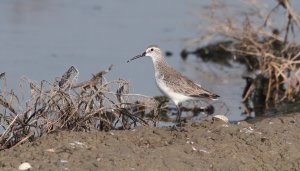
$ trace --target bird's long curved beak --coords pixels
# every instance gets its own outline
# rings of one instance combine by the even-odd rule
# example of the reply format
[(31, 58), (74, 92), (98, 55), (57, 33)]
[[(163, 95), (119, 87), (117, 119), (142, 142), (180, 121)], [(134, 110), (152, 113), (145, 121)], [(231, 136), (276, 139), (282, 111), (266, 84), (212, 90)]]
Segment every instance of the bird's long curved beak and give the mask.
[(146, 54), (146, 52), (142, 52), (144, 53), (138, 55), (127, 61), (127, 63), (131, 62), (133, 60), (137, 59), (141, 57), (144, 57)]

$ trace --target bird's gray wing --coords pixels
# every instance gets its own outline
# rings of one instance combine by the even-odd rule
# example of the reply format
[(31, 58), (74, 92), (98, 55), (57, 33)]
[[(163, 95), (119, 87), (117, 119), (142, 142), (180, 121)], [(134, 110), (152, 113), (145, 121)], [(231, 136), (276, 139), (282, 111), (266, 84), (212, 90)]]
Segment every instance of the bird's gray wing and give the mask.
[(178, 93), (184, 94), (191, 97), (202, 98), (208, 98), (215, 99), (219, 97), (219, 96), (207, 90), (202, 88), (202, 87), (195, 84), (195, 83), (185, 76), (178, 72), (174, 69), (168, 66), (167, 67), (163, 69), (166, 71), (163, 75), (163, 73), (160, 74), (161, 79), (163, 79), (165, 83), (168, 87), (172, 87), (173, 90)]

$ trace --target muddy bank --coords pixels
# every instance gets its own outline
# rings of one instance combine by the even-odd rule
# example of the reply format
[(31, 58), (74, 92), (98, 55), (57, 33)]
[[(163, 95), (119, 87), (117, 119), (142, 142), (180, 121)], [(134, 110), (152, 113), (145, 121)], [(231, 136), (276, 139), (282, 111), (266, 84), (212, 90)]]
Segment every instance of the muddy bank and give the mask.
[(89, 133), (77, 132), (62, 132), (46, 135), (32, 143), (28, 143), (6, 150), (0, 152), (0, 160), (1, 170), (16, 170), (22, 162), (29, 162), (34, 170), (256, 170), (300, 170), (300, 114), (290, 114), (261, 120), (254, 123), (248, 123), (244, 121), (236, 125), (230, 124), (226, 124), (220, 121), (189, 124), (177, 130), (173, 130), (169, 128), (159, 128), (143, 127), (132, 130), (126, 131), (94, 132)]

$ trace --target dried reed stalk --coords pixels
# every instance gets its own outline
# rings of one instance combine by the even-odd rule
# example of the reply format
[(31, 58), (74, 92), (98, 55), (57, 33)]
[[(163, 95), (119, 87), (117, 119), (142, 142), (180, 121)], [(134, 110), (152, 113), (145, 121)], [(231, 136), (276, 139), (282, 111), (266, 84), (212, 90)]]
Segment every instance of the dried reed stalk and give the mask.
[[(197, 39), (193, 40), (194, 43), (197, 42), (220, 37), (234, 41), (233, 45), (229, 48), (223, 48), (226, 50), (234, 54), (235, 59), (241, 59), (245, 60), (250, 70), (254, 71), (268, 80), (267, 86), (263, 85), (265, 101), (279, 102), (283, 100), (294, 101), (299, 99), (300, 75), (299, 67), (300, 61), (300, 46), (299, 42), (296, 42), (295, 27), (300, 31), (300, 17), (296, 13), (288, 0), (278, 0), (276, 5), (272, 10), (268, 11), (260, 1), (252, 0), (242, 2), (247, 4), (243, 8), (242, 6), (243, 12), (234, 13), (238, 10), (214, 0), (210, 7), (205, 9), (200, 15), (201, 19), (209, 22), (208, 27), (203, 27), (199, 28), (206, 34)], [(286, 11), (287, 17), (284, 24), (281, 29), (274, 25), (272, 16), (276, 15), (276, 10), (280, 8)], [(257, 92), (254, 84), (245, 94), (250, 97)], [(290, 41), (288, 38), (294, 38)], [(245, 101), (248, 97), (244, 97)]]
[[(157, 107), (157, 102), (152, 98), (138, 94), (129, 94), (129, 85), (127, 81), (119, 79), (119, 80), (106, 81), (104, 75), (110, 71), (112, 66), (105, 70), (97, 73), (89, 80), (79, 83), (77, 81), (79, 74), (78, 70), (72, 66), (59, 78), (53, 83), (43, 81), (39, 84), (27, 78), (23, 78), (20, 88), (24, 88), (27, 83), (30, 89), (29, 97), (24, 105), (19, 102), (20, 97), (16, 96), (13, 91), (6, 93), (6, 84), (2, 89), (0, 95), (0, 107), (1, 111), (0, 115), (1, 125), (4, 131), (0, 137), (0, 149), (4, 149), (16, 146), (26, 141), (30, 141), (45, 134), (57, 131), (64, 130), (81, 131), (102, 130), (107, 131), (111, 129), (129, 129), (138, 125), (148, 125), (148, 121), (155, 122), (153, 119), (142, 117), (147, 113), (155, 112)], [(0, 79), (5, 85), (5, 74), (0, 74)]]

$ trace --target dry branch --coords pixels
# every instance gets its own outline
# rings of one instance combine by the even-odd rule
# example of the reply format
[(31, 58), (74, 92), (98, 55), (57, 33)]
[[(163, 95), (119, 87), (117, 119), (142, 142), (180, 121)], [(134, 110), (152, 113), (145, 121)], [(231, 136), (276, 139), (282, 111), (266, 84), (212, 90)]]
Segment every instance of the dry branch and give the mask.
[[(293, 31), (294, 25), (298, 28), (298, 34), (300, 30), (300, 18), (293, 8), (288, 0), (277, 0), (277, 5), (270, 11), (267, 9), (262, 8), (261, 2), (258, 3), (254, 0), (249, 1), (243, 1), (246, 5), (243, 12), (238, 14), (233, 12), (239, 9), (227, 6), (217, 1), (213, 1), (212, 6), (208, 8), (200, 15), (201, 19), (209, 22), (209, 27), (202, 27), (201, 29), (205, 34), (200, 41), (206, 38), (217, 38), (221, 37), (233, 42), (231, 47), (225, 47), (225, 50), (232, 53), (235, 58), (240, 61), (244, 61), (247, 65), (249, 70), (257, 72), (257, 78), (253, 78), (253, 84), (247, 92), (245, 89), (243, 101), (255, 95), (260, 94), (265, 101), (279, 102), (283, 100), (292, 101), (299, 100), (300, 71), (299, 67), (300, 51), (300, 43), (295, 41), (295, 36)], [(288, 17), (282, 29), (272, 24), (272, 16), (277, 15), (276, 11), (281, 6), (286, 12)], [(294, 41), (290, 41), (288, 37), (293, 37)], [(267, 80), (266, 84), (263, 80)]]
[[(119, 80), (106, 81), (103, 76), (110, 71), (112, 66), (105, 70), (93, 75), (91, 79), (80, 83), (76, 83), (79, 73), (77, 69), (72, 66), (59, 78), (53, 84), (43, 81), (39, 84), (27, 78), (22, 79), (22, 84), (27, 83), (30, 89), (30, 94), (26, 104), (20, 104), (17, 96), (13, 92), (4, 95), (1, 90), (0, 99), (0, 109), (4, 112), (0, 117), (2, 121), (1, 125), (5, 131), (1, 134), (0, 141), (0, 149), (10, 148), (48, 133), (56, 131), (65, 130), (80, 131), (103, 130), (107, 131), (111, 129), (129, 129), (138, 125), (148, 125), (149, 121), (153, 122), (153, 119), (143, 117), (145, 112), (150, 113), (156, 110), (157, 104), (153, 98), (137, 94), (129, 94), (129, 85), (127, 81), (119, 79)], [(1, 79), (5, 78), (5, 74), (0, 74)]]

